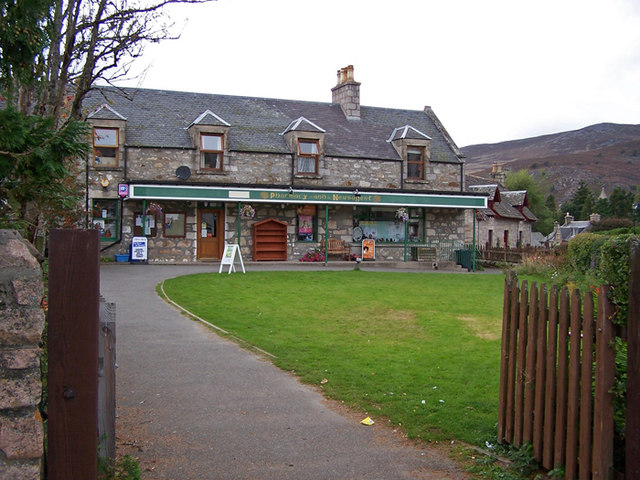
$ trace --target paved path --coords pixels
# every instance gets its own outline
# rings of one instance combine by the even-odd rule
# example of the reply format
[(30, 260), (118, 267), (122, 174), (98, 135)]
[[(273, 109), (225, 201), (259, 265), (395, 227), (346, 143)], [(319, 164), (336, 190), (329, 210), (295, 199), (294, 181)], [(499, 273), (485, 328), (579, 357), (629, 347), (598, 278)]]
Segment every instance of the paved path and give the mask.
[(368, 427), (358, 424), (363, 415), (336, 409), (311, 387), (303, 385), (293, 376), (278, 369), (264, 359), (218, 336), (205, 326), (184, 316), (156, 295), (154, 287), (164, 279), (191, 273), (217, 270), (217, 265), (166, 266), (113, 264), (101, 267), (101, 293), (107, 300), (117, 304), (117, 440), (119, 454), (129, 453), (139, 458), (145, 479), (199, 480), (210, 479), (282, 480), (291, 479), (431, 479), (446, 480), (467, 478), (454, 464), (438, 451), (416, 447), (381, 424)]

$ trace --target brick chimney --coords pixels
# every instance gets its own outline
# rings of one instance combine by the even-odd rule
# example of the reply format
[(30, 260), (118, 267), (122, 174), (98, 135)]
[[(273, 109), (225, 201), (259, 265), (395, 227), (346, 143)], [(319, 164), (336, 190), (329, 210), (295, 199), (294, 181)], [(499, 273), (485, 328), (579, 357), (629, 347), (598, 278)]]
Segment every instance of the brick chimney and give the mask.
[(497, 162), (493, 162), (491, 176), (500, 186), (505, 187), (506, 179), (506, 174), (503, 170), (501, 164), (500, 166)]
[(350, 120), (360, 120), (360, 83), (354, 80), (354, 68), (352, 64), (337, 71), (337, 85), (332, 88), (332, 103), (339, 103), (346, 117)]
[(565, 216), (564, 221), (565, 222), (563, 226), (566, 226), (570, 224), (574, 221), (574, 218), (568, 211)]

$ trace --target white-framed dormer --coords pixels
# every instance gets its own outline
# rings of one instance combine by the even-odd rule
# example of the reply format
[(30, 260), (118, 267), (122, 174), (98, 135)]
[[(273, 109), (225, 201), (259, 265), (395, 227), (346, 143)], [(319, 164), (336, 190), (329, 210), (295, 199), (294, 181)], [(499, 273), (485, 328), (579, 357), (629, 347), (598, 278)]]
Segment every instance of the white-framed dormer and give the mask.
[(321, 162), (324, 157), (325, 145), (325, 130), (304, 117), (300, 117), (290, 123), (281, 134), (284, 138), (289, 148), (294, 155), (294, 175), (301, 177), (311, 177), (320, 178)]
[(123, 168), (126, 125), (126, 118), (119, 113), (107, 104), (103, 104), (87, 116), (87, 121), (91, 126), (91, 156), (89, 162), (90, 166), (99, 170), (118, 170)]
[(206, 110), (195, 119), (187, 128), (195, 147), (196, 169), (199, 174), (218, 174), (225, 172), (225, 163), (229, 149), (229, 134), (230, 124), (210, 110)]
[(403, 176), (406, 182), (426, 182), (426, 176), (427, 166), (431, 158), (431, 138), (427, 135), (413, 127), (408, 125), (394, 129), (387, 142), (391, 144), (402, 159), (403, 165)]

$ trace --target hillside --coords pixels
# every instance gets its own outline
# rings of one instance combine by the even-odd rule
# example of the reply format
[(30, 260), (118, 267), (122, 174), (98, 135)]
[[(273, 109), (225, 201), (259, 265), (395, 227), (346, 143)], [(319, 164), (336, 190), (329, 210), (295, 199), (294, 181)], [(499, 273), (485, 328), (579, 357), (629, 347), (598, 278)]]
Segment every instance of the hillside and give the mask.
[(635, 187), (640, 185), (640, 125), (626, 125), (603, 123), (572, 131), (492, 144), (471, 145), (461, 149), (466, 156), (466, 173), (488, 177), (494, 162), (501, 164), (506, 171), (514, 171), (527, 169), (537, 176), (546, 179), (559, 204), (571, 198), (581, 180), (585, 181), (597, 195), (603, 187), (608, 194), (616, 187)]

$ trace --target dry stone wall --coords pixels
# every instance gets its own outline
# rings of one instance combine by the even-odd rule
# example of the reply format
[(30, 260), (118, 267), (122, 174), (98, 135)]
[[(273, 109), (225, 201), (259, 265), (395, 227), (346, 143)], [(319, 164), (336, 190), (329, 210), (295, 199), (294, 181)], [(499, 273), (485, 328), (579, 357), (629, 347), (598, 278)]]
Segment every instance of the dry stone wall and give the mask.
[(42, 388), (40, 376), (40, 350), (38, 346), (44, 326), (42, 269), (36, 257), (38, 253), (15, 232), (10, 230), (0, 230), (0, 477), (4, 480), (39, 480), (41, 475), (41, 460), (43, 453), (43, 435), (42, 420), (38, 409)]

